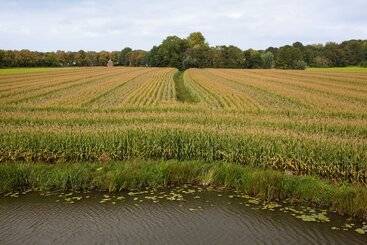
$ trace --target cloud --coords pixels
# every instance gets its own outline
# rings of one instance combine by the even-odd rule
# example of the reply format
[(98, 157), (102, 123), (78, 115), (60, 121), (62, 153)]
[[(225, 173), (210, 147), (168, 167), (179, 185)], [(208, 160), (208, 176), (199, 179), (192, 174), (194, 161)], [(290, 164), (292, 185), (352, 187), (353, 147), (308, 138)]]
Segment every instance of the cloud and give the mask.
[(107, 1), (70, 0), (50, 1), (30, 1), (24, 0), (10, 1), (0, 0), (0, 49), (20, 49), (24, 48), (41, 51), (62, 49), (67, 50), (117, 50), (127, 46), (134, 48), (149, 49), (168, 35), (177, 35), (183, 37), (194, 31), (202, 31), (211, 45), (234, 44), (244, 49), (251, 48), (265, 48), (269, 46), (277, 46), (298, 41), (306, 43), (317, 43), (329, 41), (340, 41), (354, 38), (367, 39), (367, 16), (364, 12), (367, 7), (367, 0), (352, 0), (348, 1), (338, 0), (297, 0), (293, 1), (273, 0), (261, 0), (257, 1), (239, 0), (225, 1), (221, 0), (201, 1), (188, 0), (184, 2), (175, 0), (149, 1), (142, 0), (126, 1), (111, 0)]

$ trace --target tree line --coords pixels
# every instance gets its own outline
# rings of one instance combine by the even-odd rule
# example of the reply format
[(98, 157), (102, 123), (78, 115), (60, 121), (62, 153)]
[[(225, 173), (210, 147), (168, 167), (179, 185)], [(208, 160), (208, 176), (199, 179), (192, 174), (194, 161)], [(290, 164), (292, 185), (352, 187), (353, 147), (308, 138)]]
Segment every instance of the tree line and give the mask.
[(296, 42), (291, 45), (287, 45), (280, 47), (270, 47), (264, 50), (257, 50), (253, 49), (243, 50), (233, 45), (211, 46), (207, 43), (204, 36), (199, 32), (195, 32), (190, 34), (187, 38), (182, 38), (175, 36), (169, 36), (163, 40), (161, 44), (153, 47), (150, 51), (138, 50), (133, 50), (127, 47), (119, 51), (108, 52), (104, 51), (99, 52), (89, 51), (67, 52), (63, 51), (51, 52), (39, 52), (27, 50), (0, 50), (0, 67), (57, 67), (80, 66), (105, 66), (110, 58), (115, 65), (128, 66), (176, 67), (181, 70), (192, 68), (257, 68), (304, 69), (308, 66), (311, 67), (329, 67), (362, 66), (367, 67), (367, 40), (350, 40), (339, 43), (331, 42), (324, 44), (320, 44), (304, 45), (300, 42)]

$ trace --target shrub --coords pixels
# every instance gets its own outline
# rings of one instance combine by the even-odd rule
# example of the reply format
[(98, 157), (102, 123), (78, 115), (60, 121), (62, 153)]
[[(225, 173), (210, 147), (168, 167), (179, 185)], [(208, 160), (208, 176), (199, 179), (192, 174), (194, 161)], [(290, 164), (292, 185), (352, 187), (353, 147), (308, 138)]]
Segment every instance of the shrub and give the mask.
[(331, 63), (330, 60), (324, 57), (320, 56), (316, 56), (313, 60), (312, 66), (313, 65), (315, 67), (325, 68), (330, 67)]
[(301, 60), (296, 60), (295, 62), (294, 60), (293, 67), (291, 68), (295, 69), (300, 70), (305, 70), (307, 66), (307, 63), (305, 61)]
[(367, 59), (366, 61), (362, 61), (360, 64), (361, 67), (366, 67), (367, 69)]

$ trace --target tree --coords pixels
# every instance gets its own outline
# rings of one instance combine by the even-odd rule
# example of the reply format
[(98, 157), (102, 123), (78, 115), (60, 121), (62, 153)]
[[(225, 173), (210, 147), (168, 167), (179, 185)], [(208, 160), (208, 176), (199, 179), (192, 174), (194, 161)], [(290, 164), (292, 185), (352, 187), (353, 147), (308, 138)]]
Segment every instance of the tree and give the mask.
[(262, 54), (258, 51), (251, 49), (244, 51), (244, 56), (245, 62), (244, 60), (245, 65), (244, 66), (245, 68), (254, 69), (258, 69), (263, 67), (263, 63)]
[(111, 60), (115, 63), (113, 64), (117, 64), (120, 65), (119, 60), (119, 56), (120, 52), (118, 51), (112, 51), (111, 54)]
[(330, 61), (325, 57), (321, 56), (317, 56), (313, 59), (312, 66), (317, 67), (323, 67), (325, 68), (330, 66)]
[(175, 67), (179, 69), (187, 69), (193, 67), (202, 68), (206, 67), (227, 68), (262, 68), (303, 69), (307, 66), (316, 67), (353, 66), (357, 65), (362, 66), (367, 66), (367, 40), (351, 40), (345, 41), (339, 44), (331, 42), (324, 44), (303, 45), (301, 42), (296, 42), (291, 45), (286, 45), (278, 48), (270, 47), (265, 50), (266, 51), (250, 49), (243, 51), (239, 48), (234, 46), (220, 46), (210, 47), (205, 38), (201, 32), (193, 32), (186, 38), (180, 38), (176, 36), (170, 36), (163, 40), (161, 44), (152, 48), (149, 52), (141, 50), (133, 50), (127, 47), (119, 51), (114, 51), (110, 52), (104, 51), (99, 52), (91, 51), (86, 52), (82, 50), (75, 52), (66, 51), (48, 52), (41, 52), (26, 50), (0, 50), (0, 67), (26, 67), (49, 66), (105, 66), (110, 57), (115, 64), (126, 66), (136, 66)]
[(200, 46), (196, 45), (195, 47), (187, 49), (185, 53), (185, 58), (183, 62), (183, 68), (186, 69), (190, 68), (195, 67), (199, 68), (210, 67), (209, 48), (208, 46)]
[(345, 62), (349, 65), (357, 65), (361, 63), (365, 58), (364, 50), (364, 46), (362, 40), (351, 40), (349, 41), (341, 42), (340, 47), (343, 51), (345, 56)]
[(345, 57), (344, 50), (340, 48), (338, 44), (336, 43), (330, 42), (326, 44), (323, 50), (323, 55), (330, 61), (332, 66), (340, 67), (348, 65), (347, 64)]
[(302, 49), (304, 48), (304, 45), (300, 42), (296, 42), (291, 45), (295, 48)]
[(7, 66), (6, 65), (5, 60), (5, 51), (4, 50), (0, 50), (0, 68), (3, 67)]
[(110, 53), (106, 51), (102, 51), (98, 53), (97, 57), (97, 61), (99, 66), (106, 66), (108, 61), (109, 61), (110, 57)]
[(266, 52), (261, 54), (262, 64), (262, 68), (268, 69), (273, 68), (274, 64), (274, 57), (273, 53), (272, 53), (268, 51)]
[(212, 64), (213, 67), (230, 68), (243, 68), (245, 63), (245, 57), (242, 51), (242, 50), (237, 47), (231, 45), (229, 46), (219, 46), (212, 48), (211, 52)]
[(129, 66), (145, 66), (146, 64), (146, 60), (147, 52), (142, 50), (135, 50), (131, 52), (130, 51), (128, 59), (129, 61)]
[(78, 66), (87, 66), (88, 64), (86, 57), (86, 52), (84, 50), (80, 50), (80, 52), (79, 50), (75, 56), (75, 64)]
[(294, 69), (297, 67), (296, 66), (300, 65), (300, 62), (304, 62), (302, 53), (300, 49), (292, 46), (287, 45), (282, 47), (281, 47), (278, 52), (277, 58), (275, 64), (277, 68), (286, 69)]
[(130, 65), (129, 64), (129, 56), (132, 51), (132, 49), (128, 47), (127, 47), (122, 50), (121, 51), (119, 54), (118, 61), (119, 65), (126, 66)]
[(154, 64), (149, 64), (154, 66), (171, 67), (175, 67), (179, 69), (183, 69), (183, 62), (185, 58), (185, 53), (188, 47), (189, 47), (187, 39), (182, 39), (176, 36), (170, 36), (163, 40), (163, 42), (156, 48), (151, 50), (149, 60), (154, 62)]
[(158, 54), (159, 48), (158, 46), (153, 46), (153, 48), (148, 52), (147, 57), (147, 62), (149, 66), (156, 67), (161, 67), (161, 60), (162, 60), (159, 53)]
[(204, 47), (204, 46), (208, 47), (208, 45), (205, 40), (205, 38), (201, 32), (194, 32), (190, 34), (187, 39), (189, 47), (191, 48), (198, 47)]
[(44, 65), (45, 66), (49, 67), (53, 67), (60, 66), (59, 60), (57, 58), (56, 54), (53, 52), (49, 52), (45, 54), (43, 59)]
[(307, 63), (305, 61), (301, 60), (297, 60), (293, 62), (292, 69), (301, 70), (302, 70), (306, 69), (307, 65)]

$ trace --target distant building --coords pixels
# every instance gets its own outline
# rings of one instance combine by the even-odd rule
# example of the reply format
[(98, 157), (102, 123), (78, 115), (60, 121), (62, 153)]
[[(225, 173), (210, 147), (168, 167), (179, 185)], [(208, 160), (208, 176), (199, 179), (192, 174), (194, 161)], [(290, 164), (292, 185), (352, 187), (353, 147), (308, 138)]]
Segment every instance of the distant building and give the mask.
[(110, 58), (109, 61), (107, 63), (107, 67), (113, 67), (114, 65), (112, 60)]

